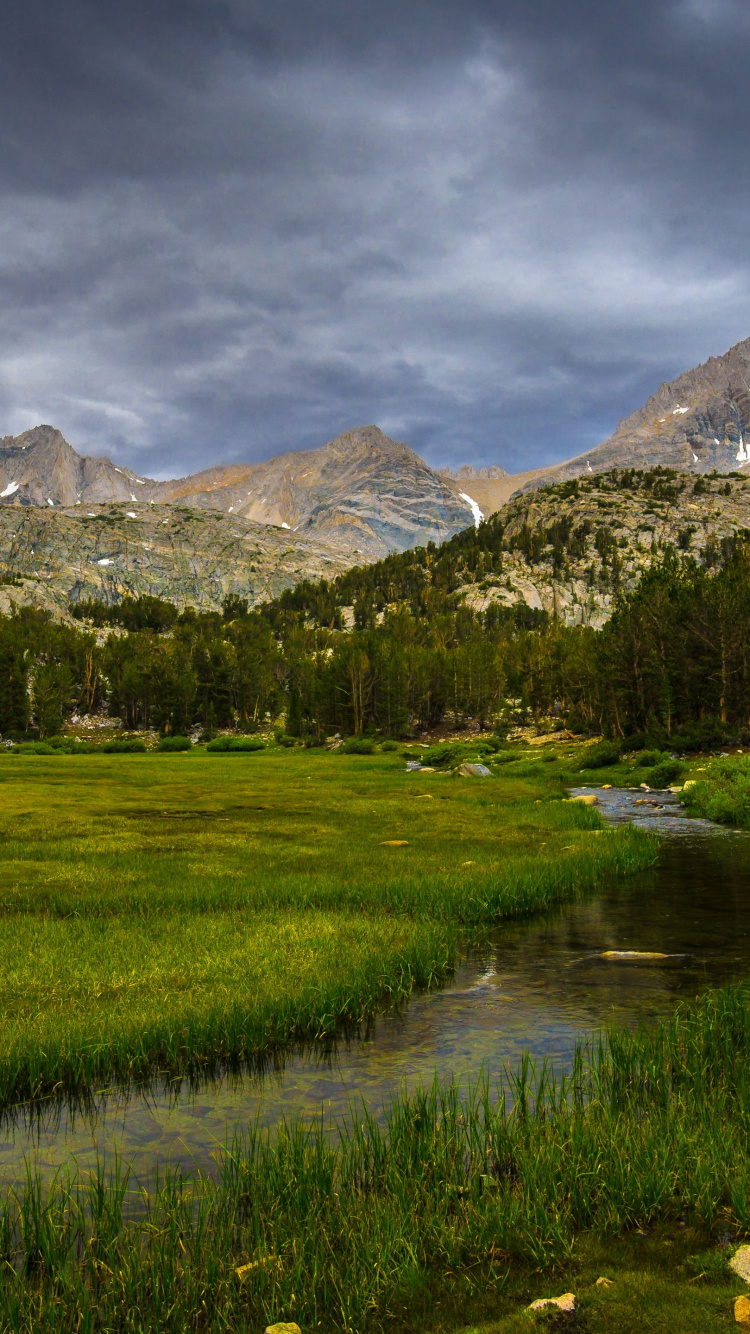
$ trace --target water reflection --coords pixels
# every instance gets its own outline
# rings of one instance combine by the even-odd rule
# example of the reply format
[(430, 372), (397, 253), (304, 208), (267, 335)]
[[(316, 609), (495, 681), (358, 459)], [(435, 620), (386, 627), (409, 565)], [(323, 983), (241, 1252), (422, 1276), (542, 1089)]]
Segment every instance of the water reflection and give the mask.
[[(616, 821), (627, 817), (664, 826), (665, 834), (657, 866), (630, 882), (600, 886), (596, 897), (524, 922), (502, 925), (481, 948), (468, 953), (445, 988), (414, 997), (407, 1007), (375, 1017), (366, 1030), (325, 1049), (318, 1047), (280, 1053), (271, 1065), (254, 1072), (230, 1072), (201, 1086), (173, 1080), (145, 1095), (113, 1092), (96, 1097), (88, 1107), (50, 1107), (40, 1115), (20, 1107), (0, 1142), (0, 1179), (11, 1181), (23, 1176), (23, 1159), (30, 1156), (47, 1175), (74, 1159), (84, 1170), (115, 1151), (146, 1181), (164, 1163), (211, 1170), (217, 1153), (235, 1129), (252, 1123), (273, 1124), (283, 1115), (317, 1116), (322, 1107), (343, 1116), (359, 1099), (381, 1112), (394, 1091), (450, 1075), (475, 1077), (482, 1066), (496, 1082), (524, 1051), (568, 1064), (577, 1038), (611, 1019), (627, 1023), (669, 1012), (680, 998), (750, 971), (750, 898), (747, 873), (750, 836), (733, 834), (683, 818), (676, 799), (667, 795), (658, 807), (633, 805), (642, 793), (601, 793), (605, 814)], [(600, 958), (605, 950), (653, 951), (682, 958), (623, 960)]]

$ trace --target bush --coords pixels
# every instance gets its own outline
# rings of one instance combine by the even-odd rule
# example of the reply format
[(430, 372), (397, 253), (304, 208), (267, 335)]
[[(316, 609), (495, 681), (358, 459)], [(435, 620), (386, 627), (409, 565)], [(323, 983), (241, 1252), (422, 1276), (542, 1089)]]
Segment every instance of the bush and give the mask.
[(207, 752), (214, 753), (250, 753), (265, 749), (265, 743), (257, 737), (229, 736), (221, 736), (208, 743), (206, 747)]
[(25, 755), (35, 754), (36, 755), (53, 755), (57, 752), (47, 741), (24, 742), (14, 747), (15, 753)]
[(277, 730), (274, 734), (274, 738), (277, 744), (286, 748), (291, 748), (298, 744), (298, 738), (287, 734), (280, 730)]
[(647, 779), (649, 786), (656, 788), (665, 788), (686, 772), (686, 766), (678, 761), (667, 760), (658, 764), (647, 773)]
[(446, 767), (454, 761), (458, 762), (462, 759), (466, 748), (461, 744), (440, 743), (429, 747), (418, 756), (425, 765), (436, 768)]
[(162, 752), (186, 752), (192, 750), (192, 745), (190, 737), (176, 735), (163, 737), (159, 742), (158, 746), (158, 750)]
[(502, 751), (496, 754), (495, 761), (496, 764), (506, 764), (515, 762), (528, 757), (526, 753), (514, 751)]
[(100, 748), (100, 751), (104, 753), (146, 753), (146, 746), (143, 741), (135, 738), (106, 741)]
[(399, 749), (399, 743), (394, 740), (384, 740), (381, 745), (381, 751), (385, 753), (396, 751)]
[(671, 756), (668, 752), (664, 752), (659, 750), (643, 750), (636, 757), (634, 763), (635, 767), (652, 767), (671, 760)]
[(370, 740), (363, 738), (353, 738), (345, 742), (341, 749), (343, 754), (370, 755), (374, 754), (374, 743)]
[(685, 791), (684, 799), (691, 813), (722, 823), (746, 828), (750, 827), (750, 757), (721, 758), (713, 762), (707, 775)]
[(604, 768), (619, 763), (621, 751), (619, 743), (613, 742), (602, 742), (595, 746), (587, 753), (581, 766), (581, 770)]

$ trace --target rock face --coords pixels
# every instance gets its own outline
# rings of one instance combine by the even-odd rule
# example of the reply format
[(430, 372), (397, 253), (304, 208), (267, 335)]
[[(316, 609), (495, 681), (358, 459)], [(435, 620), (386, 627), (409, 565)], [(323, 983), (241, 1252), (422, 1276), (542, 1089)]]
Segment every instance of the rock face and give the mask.
[[(663, 384), (644, 406), (619, 424), (612, 436), (593, 450), (545, 471), (544, 484), (587, 473), (605, 471), (616, 466), (646, 469), (658, 465), (698, 474), (715, 471), (722, 473), (750, 471), (750, 338), (732, 347), (728, 352), (682, 374), (674, 382)], [(525, 490), (534, 484), (527, 481)]]
[[(7, 612), (11, 603), (37, 606), (64, 616), (70, 602), (93, 597), (112, 604), (126, 594), (148, 594), (204, 609), (218, 608), (227, 593), (246, 597), (251, 606), (270, 599), (305, 578), (328, 578), (362, 561), (346, 545), (293, 533), (230, 515), (173, 506), (148, 504), (134, 509), (119, 504), (60, 510), (30, 505), (0, 508), (0, 610)], [(19, 582), (2, 584), (3, 575)]]
[(750, 472), (750, 338), (733, 346), (728, 352), (680, 375), (675, 381), (663, 385), (644, 405), (619, 424), (612, 436), (596, 447), (560, 464), (511, 475), (492, 468), (479, 470), (473, 479), (472, 495), (486, 516), (495, 512), (519, 491), (531, 491), (558, 481), (624, 466), (646, 469), (659, 465), (698, 475), (715, 470), (721, 473)]
[[(533, 609), (544, 610), (569, 625), (586, 624), (599, 628), (610, 617), (617, 589), (632, 590), (661, 547), (668, 545), (686, 557), (706, 558), (712, 550), (719, 555), (723, 544), (741, 529), (750, 529), (750, 477), (726, 479), (663, 478), (648, 491), (637, 477), (628, 487), (619, 473), (585, 477), (576, 482), (561, 483), (517, 497), (499, 510), (492, 521), (503, 526), (504, 545), (502, 573), (481, 577), (459, 589), (467, 604), (480, 611), (495, 603), (510, 606), (521, 602)], [(571, 537), (562, 549), (554, 545), (555, 527), (568, 524)]]
[(161, 483), (116, 466), (107, 458), (80, 456), (52, 426), (39, 426), (18, 437), (0, 440), (0, 508), (46, 507), (52, 509), (122, 502), (139, 507), (151, 504), (188, 504), (192, 510), (214, 511), (281, 528), (346, 549), (361, 559), (370, 560), (419, 544), (442, 541), (475, 521), (475, 509), (463, 492), (465, 484), (432, 471), (408, 446), (392, 441), (374, 426), (352, 430), (317, 450), (283, 455), (264, 463), (221, 465), (187, 477)]

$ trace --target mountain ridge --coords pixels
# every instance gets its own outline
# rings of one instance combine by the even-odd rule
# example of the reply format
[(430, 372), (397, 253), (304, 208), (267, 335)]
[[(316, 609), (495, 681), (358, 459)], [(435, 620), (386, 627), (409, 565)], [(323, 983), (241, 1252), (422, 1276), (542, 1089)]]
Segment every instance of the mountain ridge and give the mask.
[(419, 542), (440, 541), (476, 520), (474, 508), (462, 494), (460, 484), (432, 470), (409, 446), (390, 439), (374, 425), (350, 430), (316, 450), (287, 453), (261, 463), (215, 465), (186, 477), (157, 481), (116, 465), (108, 457), (79, 455), (56, 428), (45, 424), (17, 436), (0, 439), (0, 506), (66, 508), (104, 503), (157, 504), (188, 504), (195, 509), (212, 509), (258, 523), (283, 528), (320, 540), (348, 541), (354, 552), (369, 560)]

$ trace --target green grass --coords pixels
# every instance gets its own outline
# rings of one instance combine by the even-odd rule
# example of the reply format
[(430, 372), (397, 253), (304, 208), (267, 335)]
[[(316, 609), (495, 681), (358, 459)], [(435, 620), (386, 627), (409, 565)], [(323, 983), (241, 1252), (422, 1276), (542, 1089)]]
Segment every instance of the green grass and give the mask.
[(393, 755), (355, 756), (271, 748), (248, 756), (205, 753), (0, 757), (0, 1104), (68, 1088), (245, 1057), (284, 1039), (324, 1035), (384, 1000), (399, 999), (449, 973), (460, 937), (496, 921), (592, 889), (601, 876), (640, 868), (653, 856), (653, 843), (632, 831), (604, 832), (598, 813), (560, 800), (562, 787), (549, 764), (483, 781), (404, 773), (404, 761)]
[(691, 814), (701, 816), (718, 822), (743, 828), (750, 828), (750, 757), (736, 756), (713, 760), (705, 766), (705, 773), (695, 773), (696, 783), (688, 788), (684, 797)]
[[(128, 1177), (96, 1172), (87, 1182), (63, 1180), (46, 1190), (32, 1176), (18, 1199), (7, 1199), (0, 1220), (0, 1258), (6, 1263), (0, 1293), (0, 1328), (21, 1331), (259, 1330), (272, 1321), (296, 1320), (304, 1331), (469, 1331), (504, 1334), (534, 1327), (524, 1309), (533, 1298), (574, 1290), (582, 1301), (576, 1327), (594, 1331), (662, 1330), (709, 1331), (731, 1328), (732, 1299), (744, 1286), (730, 1275), (720, 1239), (739, 1238), (750, 1228), (750, 990), (744, 985), (705, 995), (650, 1031), (614, 1032), (578, 1055), (570, 1079), (519, 1069), (512, 1111), (482, 1083), (469, 1093), (449, 1084), (397, 1098), (383, 1127), (361, 1112), (335, 1140), (326, 1124), (281, 1126), (275, 1136), (250, 1131), (230, 1145), (218, 1179), (167, 1177), (151, 1195), (140, 1194)], [(594, 1287), (600, 1273), (615, 1280), (607, 1291)]]

